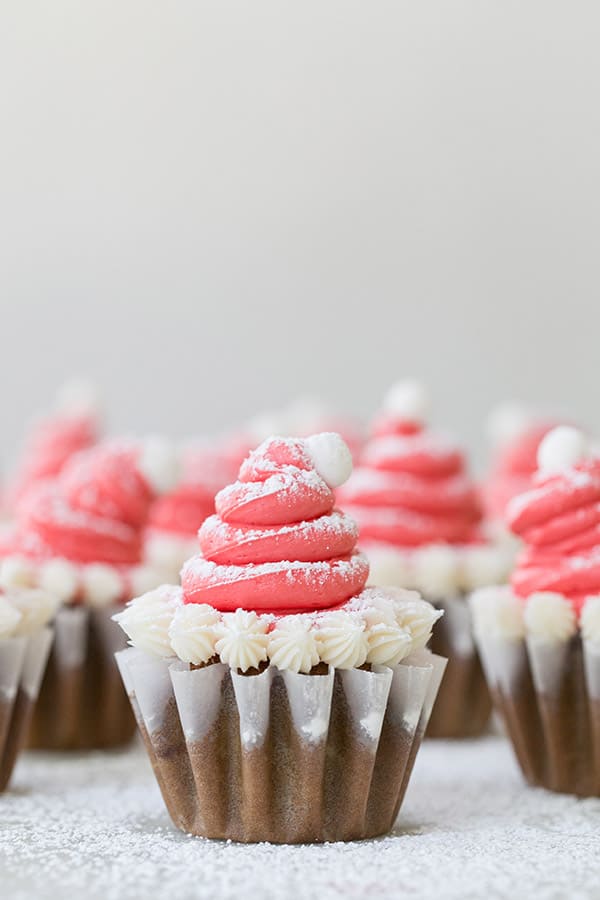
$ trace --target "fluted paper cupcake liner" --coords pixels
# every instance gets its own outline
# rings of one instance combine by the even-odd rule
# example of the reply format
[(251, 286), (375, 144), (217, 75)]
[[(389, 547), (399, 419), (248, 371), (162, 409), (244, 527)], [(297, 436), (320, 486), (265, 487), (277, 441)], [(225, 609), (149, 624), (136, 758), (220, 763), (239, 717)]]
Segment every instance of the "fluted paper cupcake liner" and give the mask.
[(553, 791), (581, 796), (600, 796), (600, 647), (584, 641), (578, 636), (567, 642), (544, 642), (532, 639), (522, 640), (499, 639), (491, 636), (479, 639), (481, 655), (494, 702), (504, 721), (525, 778), (532, 785), (541, 786)]
[(28, 745), (35, 749), (69, 750), (101, 749), (122, 746), (131, 740), (135, 732), (135, 721), (114, 660), (114, 653), (125, 646), (125, 637), (122, 631), (110, 618), (122, 607), (113, 606), (100, 609), (91, 609), (81, 606), (60, 608), (54, 623), (56, 636), (32, 720)]
[(116, 655), (162, 794), (174, 824), (190, 834), (247, 842), (296, 843), (360, 839), (385, 833), (393, 827), (446, 661), (428, 652), (395, 668), (375, 667), (370, 670), (336, 670), (329, 666), (324, 674), (306, 675), (282, 672), (271, 666), (257, 675), (242, 675), (219, 663), (192, 670), (178, 661), (165, 661), (131, 648)]
[(466, 738), (479, 736), (485, 732), (489, 724), (492, 707), (492, 703), (474, 638), (470, 611), (466, 596), (447, 597), (444, 601), (436, 601), (434, 605), (444, 610), (444, 616), (436, 623), (429, 646), (434, 653), (447, 657), (448, 662), (436, 705), (433, 710), (427, 731), (427, 737), (442, 738)]
[(52, 641), (52, 629), (45, 627), (29, 637), (16, 637), (0, 640), (0, 792), (7, 788), (18, 754), (24, 745), (43, 674), (48, 658)]

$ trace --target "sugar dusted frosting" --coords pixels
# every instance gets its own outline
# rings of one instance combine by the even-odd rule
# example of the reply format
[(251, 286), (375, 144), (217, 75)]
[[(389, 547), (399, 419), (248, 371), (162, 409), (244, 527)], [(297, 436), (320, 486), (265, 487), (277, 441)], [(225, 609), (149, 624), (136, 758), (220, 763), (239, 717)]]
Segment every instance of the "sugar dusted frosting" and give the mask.
[(559, 428), (549, 433), (540, 449), (540, 461), (546, 466), (534, 476), (530, 489), (512, 500), (507, 509), (508, 523), (514, 533), (521, 537), (525, 545), (512, 577), (512, 586), (518, 596), (525, 598), (540, 592), (558, 593), (568, 598), (578, 613), (586, 596), (600, 594), (600, 458), (583, 456), (585, 446), (570, 429)]
[[(331, 487), (319, 473), (305, 441), (297, 439), (271, 438), (263, 443), (241, 466), (238, 481), (219, 492), (215, 500), (216, 514), (205, 521), (199, 533), (200, 553), (184, 565), (181, 576), (185, 602), (206, 602), (224, 611), (241, 608), (275, 612), (296, 612), (334, 606), (347, 600), (364, 588), (369, 564), (355, 549), (357, 534), (355, 523), (348, 517), (334, 509), (335, 499)], [(339, 436), (321, 436), (318, 455), (324, 458), (327, 444), (332, 444), (326, 464), (329, 479), (337, 483), (346, 471), (347, 460), (339, 448)]]
[[(0, 579), (4, 585), (26, 584), (43, 588), (64, 602), (84, 601), (96, 606), (107, 605), (132, 595), (132, 588), (158, 584), (163, 579), (151, 566), (141, 564), (143, 529), (150, 505), (155, 496), (156, 485), (149, 473), (148, 442), (110, 441), (75, 455), (55, 480), (45, 482), (31, 489), (17, 509), (16, 522), (10, 542), (11, 553), (3, 560), (0, 569)], [(164, 447), (158, 452), (154, 442), (150, 457), (158, 467), (157, 460), (163, 465), (169, 455)], [(166, 485), (164, 472), (161, 477)]]

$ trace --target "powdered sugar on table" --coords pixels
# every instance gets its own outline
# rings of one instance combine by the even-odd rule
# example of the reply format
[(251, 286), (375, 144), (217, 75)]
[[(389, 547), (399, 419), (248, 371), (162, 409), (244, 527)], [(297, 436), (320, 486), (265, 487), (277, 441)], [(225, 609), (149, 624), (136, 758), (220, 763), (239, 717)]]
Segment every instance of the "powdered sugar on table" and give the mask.
[(597, 897), (600, 800), (580, 800), (525, 788), (507, 744), (499, 737), (458, 743), (428, 742), (422, 748), (395, 834), (382, 839), (361, 843), (314, 846), (245, 846), (194, 839), (177, 832), (170, 824), (145, 756), (137, 749), (125, 754), (95, 754), (84, 758), (27, 754), (18, 766), (11, 791), (0, 798), (0, 892), (3, 900), (26, 900), (65, 897), (75, 900), (164, 900), (230, 900), (242, 898), (313, 900), (357, 900), (370, 896), (385, 900), (409, 896), (411, 900), (534, 897), (538, 898)]

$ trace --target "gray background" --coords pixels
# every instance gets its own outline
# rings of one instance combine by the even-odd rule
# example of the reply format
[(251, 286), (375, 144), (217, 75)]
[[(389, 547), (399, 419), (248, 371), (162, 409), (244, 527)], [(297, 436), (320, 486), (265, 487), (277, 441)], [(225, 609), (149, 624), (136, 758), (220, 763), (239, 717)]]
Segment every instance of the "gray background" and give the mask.
[(4, 0), (0, 15), (0, 295), (2, 306), (1, 396), (5, 447), (21, 433), (23, 416), (50, 403), (54, 386), (73, 372), (87, 373), (99, 381), (114, 428), (165, 429), (179, 435), (219, 427), (299, 393), (320, 393), (334, 405), (367, 414), (390, 381), (408, 372), (427, 380), (435, 399), (435, 418), (481, 446), (482, 417), (492, 403), (512, 397), (564, 411), (597, 427), (598, 273), (600, 118), (597, 2), (497, 0), (302, 0), (204, 0), (192, 2)]

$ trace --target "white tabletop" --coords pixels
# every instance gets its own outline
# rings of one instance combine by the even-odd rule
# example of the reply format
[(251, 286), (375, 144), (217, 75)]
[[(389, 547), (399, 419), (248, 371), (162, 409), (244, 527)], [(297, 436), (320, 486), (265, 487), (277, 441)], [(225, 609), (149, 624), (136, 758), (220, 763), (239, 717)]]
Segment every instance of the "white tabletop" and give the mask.
[(361, 843), (306, 846), (238, 845), (200, 840), (181, 834), (171, 826), (145, 756), (139, 747), (125, 754), (98, 754), (74, 757), (27, 754), (18, 765), (11, 791), (0, 798), (0, 897), (4, 900), (64, 900), (111, 900), (141, 897), (145, 900), (187, 900), (193, 898), (267, 900), (274, 898), (301, 900), (431, 898), (486, 898), (600, 898), (600, 799), (581, 800), (525, 788), (506, 741), (493, 736), (480, 741), (457, 743), (429, 742), (422, 748), (396, 831), (386, 838)]

